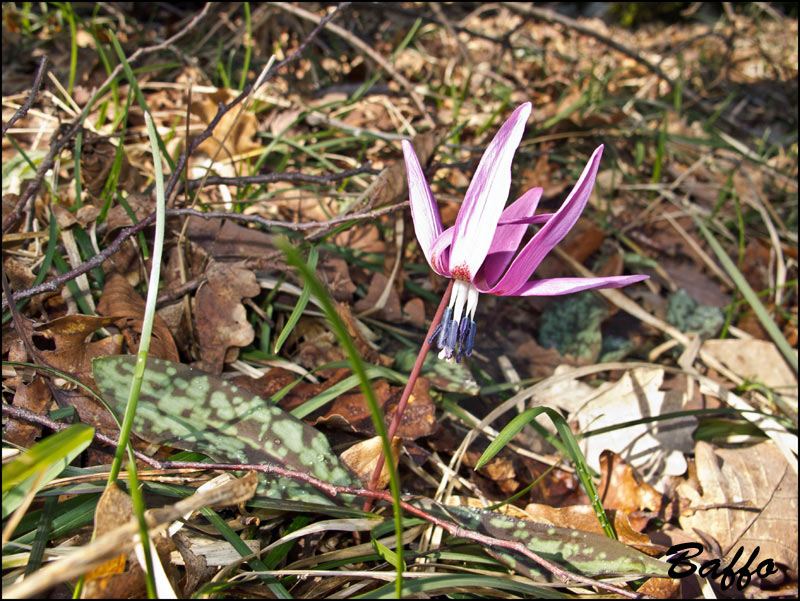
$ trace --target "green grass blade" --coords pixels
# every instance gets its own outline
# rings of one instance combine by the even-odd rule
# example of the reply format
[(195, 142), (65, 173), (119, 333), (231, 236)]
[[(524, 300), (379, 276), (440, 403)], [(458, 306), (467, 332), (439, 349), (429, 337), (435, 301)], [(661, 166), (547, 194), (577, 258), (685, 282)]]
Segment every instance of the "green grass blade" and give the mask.
[[(295, 327), (307, 305), (311, 295), (311, 290), (307, 281), (302, 292), (285, 326), (278, 337), (274, 349), (274, 354), (278, 355), (282, 346)], [(318, 259), (318, 251), (314, 248), (312, 248), (309, 255), (308, 264), (309, 270), (313, 271), (316, 267)]]
[[(392, 495), (397, 546), (398, 566), (402, 564), (403, 559), (402, 546), (402, 513), (400, 503), (400, 487), (398, 471), (392, 459), (393, 455), (383, 414), (376, 398), (362, 361), (349, 334), (334, 305), (325, 289), (302, 259), (298, 251), (287, 242), (282, 241), (277, 244), (287, 257), (287, 263), (297, 268), (322, 307), (328, 321), (341, 344), (344, 348), (355, 374), (359, 379), (361, 388), (370, 410), (376, 432), (380, 436), (388, 470), (390, 475), (390, 486)], [(401, 597), (403, 578), (402, 571), (398, 568), (395, 591), (397, 597)]]
[(579, 478), (604, 531), (609, 538), (616, 539), (614, 531), (606, 515), (598, 494), (590, 475), (591, 471), (568, 424), (560, 414), (551, 408), (543, 407), (538, 407), (524, 411), (514, 418), (499, 434), (482, 455), (475, 467), (476, 470), (482, 467), (492, 458), (527, 424), (543, 413), (549, 417), (555, 426), (560, 437), (566, 448), (568, 454), (572, 460)]
[(692, 213), (695, 222), (706, 240), (713, 250), (725, 270), (752, 308), (764, 328), (792, 368), (795, 374), (798, 374), (798, 357), (759, 299), (756, 293), (713, 235), (706, 227), (702, 220)]

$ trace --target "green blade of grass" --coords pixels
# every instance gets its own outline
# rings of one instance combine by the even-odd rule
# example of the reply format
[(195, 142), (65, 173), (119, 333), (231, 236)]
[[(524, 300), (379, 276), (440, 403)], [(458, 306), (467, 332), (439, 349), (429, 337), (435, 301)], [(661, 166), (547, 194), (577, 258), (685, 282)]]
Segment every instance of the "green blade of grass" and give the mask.
[(549, 407), (537, 407), (525, 411), (516, 416), (499, 434), (490, 444), (479, 460), (474, 469), (477, 470), (483, 466), (492, 458), (527, 424), (533, 421), (538, 415), (545, 413), (551, 420), (555, 426), (560, 437), (566, 448), (568, 454), (572, 460), (581, 483), (590, 500), (592, 506), (604, 531), (609, 538), (616, 539), (614, 531), (606, 515), (598, 494), (590, 475), (590, 469), (568, 424), (559, 413)]
[[(321, 305), (328, 321), (341, 345), (345, 350), (354, 372), (359, 379), (361, 388), (370, 411), (375, 429), (381, 440), (387, 468), (390, 475), (390, 487), (392, 495), (397, 549), (398, 566), (403, 563), (402, 534), (402, 514), (400, 502), (400, 487), (398, 471), (392, 458), (393, 456), (384, 418), (362, 361), (346, 328), (327, 292), (295, 248), (285, 241), (280, 241), (278, 245), (287, 257), (287, 264), (294, 266), (300, 273)], [(401, 597), (403, 578), (402, 570), (398, 567), (397, 577), (395, 584), (395, 595)]]
[(728, 256), (720, 244), (698, 216), (692, 211), (692, 217), (706, 240), (713, 250), (725, 270), (752, 308), (765, 330), (776, 345), (797, 376), (798, 373), (798, 357), (759, 299), (757, 294), (751, 287), (742, 273)]
[[(295, 327), (307, 305), (311, 295), (311, 290), (307, 281), (300, 296), (285, 326), (278, 337), (274, 349), (274, 354), (277, 356), (282, 346)], [(309, 255), (308, 264), (308, 268), (312, 271), (316, 268), (318, 257), (318, 252), (316, 248), (312, 248)]]

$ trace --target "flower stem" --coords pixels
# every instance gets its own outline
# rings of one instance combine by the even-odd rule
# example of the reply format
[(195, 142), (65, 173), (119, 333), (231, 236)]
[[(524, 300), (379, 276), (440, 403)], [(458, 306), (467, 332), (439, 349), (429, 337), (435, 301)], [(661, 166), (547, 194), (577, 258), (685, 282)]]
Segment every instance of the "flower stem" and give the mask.
[[(451, 296), (454, 280), (451, 279), (441, 301), (421, 346), (418, 356), (412, 369), (388, 430), (387, 435), (390, 445), (398, 428), (412, 391), (430, 347), (429, 341), (440, 321)], [(375, 490), (377, 483), (385, 462), (385, 457), (382, 450), (368, 486), (368, 490)], [(364, 511), (369, 511), (372, 504), (372, 499), (368, 498), (364, 506)]]

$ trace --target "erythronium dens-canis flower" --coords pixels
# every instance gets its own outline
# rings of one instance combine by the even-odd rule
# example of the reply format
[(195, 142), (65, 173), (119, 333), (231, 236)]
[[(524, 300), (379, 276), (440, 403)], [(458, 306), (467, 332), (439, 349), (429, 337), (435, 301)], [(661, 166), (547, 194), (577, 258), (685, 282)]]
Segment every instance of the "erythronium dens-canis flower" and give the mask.
[[(550, 250), (564, 238), (577, 221), (589, 198), (597, 173), (603, 149), (602, 144), (594, 151), (572, 191), (556, 213), (534, 215), (542, 194), (542, 187), (533, 188), (505, 208), (511, 184), (511, 165), (531, 109), (531, 103), (524, 103), (516, 109), (500, 129), (485, 151), (465, 195), (454, 226), (443, 229), (435, 200), (411, 144), (404, 139), (402, 144), (407, 172), (411, 212), (417, 238), (430, 267), (438, 274), (455, 280), (450, 302), (430, 343), (436, 338), (440, 359), (460, 361), (462, 355), (471, 356), (476, 332), (474, 317), (480, 293), (508, 296), (554, 296), (592, 289), (621, 287), (646, 279), (646, 275), (581, 278), (551, 278), (529, 281), (530, 277)], [(520, 250), (520, 244), (530, 224), (543, 225)]]

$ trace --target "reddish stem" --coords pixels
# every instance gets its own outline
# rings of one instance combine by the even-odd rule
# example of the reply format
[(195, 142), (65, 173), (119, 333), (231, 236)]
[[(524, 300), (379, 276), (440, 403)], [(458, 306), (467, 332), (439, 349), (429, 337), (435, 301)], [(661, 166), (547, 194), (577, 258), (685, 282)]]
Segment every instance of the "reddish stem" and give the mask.
[[(411, 371), (406, 385), (398, 404), (387, 434), (390, 445), (398, 428), (412, 391), (430, 347), (429, 341), (440, 322), (444, 311), (449, 301), (454, 283), (454, 279), (451, 279), (435, 314), (421, 347), (419, 354)], [(382, 450), (367, 488), (374, 491), (385, 462), (385, 457)], [(364, 507), (364, 511), (370, 511), (373, 499), (367, 498)]]

